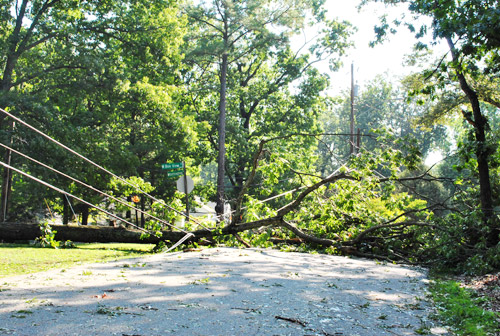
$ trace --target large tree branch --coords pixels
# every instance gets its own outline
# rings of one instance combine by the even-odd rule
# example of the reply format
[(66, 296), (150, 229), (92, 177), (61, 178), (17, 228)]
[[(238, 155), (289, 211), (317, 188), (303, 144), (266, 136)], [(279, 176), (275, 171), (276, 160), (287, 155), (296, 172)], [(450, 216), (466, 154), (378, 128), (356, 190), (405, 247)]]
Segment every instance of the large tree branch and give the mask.
[(52, 7), (56, 4), (62, 0), (53, 0), (51, 1), (46, 1), (37, 13), (33, 19), (30, 26), (27, 31), (25, 36), (23, 40), (19, 46), (18, 50), (20, 53), (26, 50), (28, 50), (26, 47), (33, 34), (34, 30), (35, 31), (39, 21), (43, 15), (47, 12), (48, 9)]
[(55, 71), (66, 69), (86, 69), (85, 67), (79, 66), (63, 65), (59, 65), (61, 66), (53, 66), (42, 70), (42, 71), (29, 75), (25, 77), (21, 78), (14, 83), (11, 84), (11, 88), (34, 79)]
[(198, 17), (188, 14), (189, 17), (194, 20), (204, 24), (212, 28), (222, 34), (224, 33), (223, 29), (222, 29), (211, 23), (207, 20), (203, 19), (200, 17)]
[(302, 192), (299, 194), (295, 200), (278, 210), (278, 216), (282, 217), (293, 211), (298, 208), (304, 199), (311, 193), (318, 189), (322, 186), (336, 181), (345, 179), (350, 180), (358, 180), (344, 172), (340, 172), (338, 170), (327, 177), (316, 183), (308, 187)]
[(405, 222), (390, 223), (382, 224), (371, 227), (363, 231), (359, 234), (356, 237), (356, 238), (350, 241), (349, 244), (356, 245), (360, 243), (368, 234), (384, 228), (405, 227), (416, 226), (420, 226), (436, 228), (438, 226), (437, 225), (419, 221), (403, 221)]
[(251, 169), (250, 173), (245, 183), (241, 189), (235, 203), (236, 208), (231, 225), (235, 225), (239, 222), (241, 214), (241, 207), (245, 196), (247, 192), (255, 177), (261, 155), (264, 149), (264, 145), (269, 141), (264, 140), (260, 142), (258, 149), (254, 155)]
[(298, 237), (310, 243), (321, 245), (326, 247), (331, 246), (337, 243), (339, 243), (329, 239), (321, 238), (311, 235), (305, 233), (299, 229), (297, 227), (286, 221), (282, 221), (282, 222), (279, 226), (283, 227), (289, 230), (295, 234)]
[(30, 44), (23, 47), (22, 50), (19, 51), (19, 54), (32, 49), (39, 45), (44, 43), (45, 42), (58, 35), (57, 33), (51, 33), (53, 34), (49, 34)]
[(500, 109), (500, 101), (495, 100), (492, 98), (488, 96), (483, 96), (481, 97), (483, 101), (492, 105)]

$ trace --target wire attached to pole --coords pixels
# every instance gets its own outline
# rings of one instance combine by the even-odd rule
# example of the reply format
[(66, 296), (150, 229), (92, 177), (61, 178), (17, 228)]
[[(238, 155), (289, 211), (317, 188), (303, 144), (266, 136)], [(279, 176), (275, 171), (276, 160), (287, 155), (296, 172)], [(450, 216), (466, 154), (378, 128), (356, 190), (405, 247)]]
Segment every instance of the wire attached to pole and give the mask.
[(150, 231), (140, 227), (112, 213), (101, 207), (95, 205), (68, 192), (52, 185), (27, 173), (20, 170), (1, 161), (0, 160), (0, 165), (1, 165), (35, 181), (36, 182), (56, 191), (60, 193), (68, 196), (92, 207), (94, 207), (99, 210), (114, 218), (118, 219), (118, 220), (130, 225), (146, 233), (155, 235)]

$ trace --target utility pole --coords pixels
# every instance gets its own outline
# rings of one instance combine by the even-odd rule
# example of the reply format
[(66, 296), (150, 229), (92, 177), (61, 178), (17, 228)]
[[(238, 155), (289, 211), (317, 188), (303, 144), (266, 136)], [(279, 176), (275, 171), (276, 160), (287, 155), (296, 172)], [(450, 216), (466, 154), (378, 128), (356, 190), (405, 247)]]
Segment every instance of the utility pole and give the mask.
[(226, 150), (225, 147), (226, 125), (226, 100), (228, 57), (227, 53), (223, 52), (222, 59), (220, 81), (220, 94), (219, 117), (219, 141), (218, 146), (219, 151), (217, 165), (218, 163), (217, 189), (215, 210), (220, 222), (224, 220), (224, 204), (225, 192), (224, 187), (225, 165), (225, 154)]
[(350, 154), (355, 154), (356, 150), (355, 145), (356, 140), (355, 139), (355, 134), (354, 127), (355, 129), (354, 120), (354, 104), (355, 94), (354, 73), (354, 62), (352, 62), (351, 65), (351, 102), (350, 123), (350, 141), (349, 139), (350, 147)]

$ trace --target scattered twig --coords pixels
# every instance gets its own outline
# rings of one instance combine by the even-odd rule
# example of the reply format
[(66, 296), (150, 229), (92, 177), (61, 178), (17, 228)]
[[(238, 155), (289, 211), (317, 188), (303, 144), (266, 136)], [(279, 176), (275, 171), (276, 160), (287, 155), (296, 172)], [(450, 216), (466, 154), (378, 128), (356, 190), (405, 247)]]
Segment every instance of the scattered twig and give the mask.
[(254, 308), (244, 308), (238, 307), (234, 307), (230, 309), (238, 310), (242, 310), (247, 313), (261, 313), (258, 309)]
[(302, 321), (298, 319), (285, 317), (279, 316), (278, 315), (274, 317), (277, 319), (284, 320), (290, 322), (298, 324), (304, 327), (306, 327), (307, 323)]
[(251, 248), (251, 245), (242, 238), (241, 237), (238, 233), (234, 233), (233, 236), (241, 243), (247, 248)]

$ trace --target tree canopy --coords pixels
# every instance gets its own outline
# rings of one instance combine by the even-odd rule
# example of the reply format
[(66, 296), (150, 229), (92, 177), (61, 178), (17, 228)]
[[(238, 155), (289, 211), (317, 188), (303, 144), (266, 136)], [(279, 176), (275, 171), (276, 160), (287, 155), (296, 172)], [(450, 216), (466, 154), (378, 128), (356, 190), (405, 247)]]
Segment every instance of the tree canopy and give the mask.
[[(392, 5), (407, 4), (409, 16), (392, 22), (383, 21), (374, 29), (380, 42), (402, 25), (414, 32), (418, 40), (412, 62), (422, 62), (434, 45), (421, 39), (426, 33), (447, 43), (449, 52), (427, 63), (427, 67), (396, 84), (379, 75), (363, 86), (353, 102), (347, 92), (331, 97), (329, 76), (315, 65), (326, 60), (334, 72), (350, 46), (354, 27), (342, 18), (334, 19), (325, 9), (325, 1), (291, 0), (212, 0), (188, 2), (150, 0), (128, 1), (18, 0), (0, 2), (0, 108), (90, 159), (73, 156), (53, 142), (1, 113), (0, 134), (3, 158), (2, 220), (16, 221), (60, 215), (64, 224), (71, 221), (72, 211), (81, 212), (82, 224), (122, 219), (164, 242), (260, 245), (293, 244), (321, 249), (328, 253), (343, 253), (416, 263), (433, 263), (484, 272), (499, 266), (499, 131), (499, 5), (497, 1), (390, 1), (364, 0)], [(197, 182), (194, 192), (187, 197), (191, 203), (216, 201), (219, 216), (229, 204), (232, 210), (213, 220), (206, 216), (183, 223), (184, 199), (160, 165), (180, 161)], [(360, 129), (359, 149), (353, 154), (349, 150), (351, 105), (355, 110), (355, 126)], [(427, 168), (422, 160), (437, 149), (449, 156), (444, 163)], [(292, 41), (312, 26), (317, 34), (298, 48)], [(422, 15), (432, 18), (429, 24), (418, 26), (414, 18)], [(33, 160), (56, 168), (73, 179), (62, 177)], [(57, 188), (31, 182), (29, 175), (43, 180)], [(110, 171), (88, 164), (91, 159)]]

